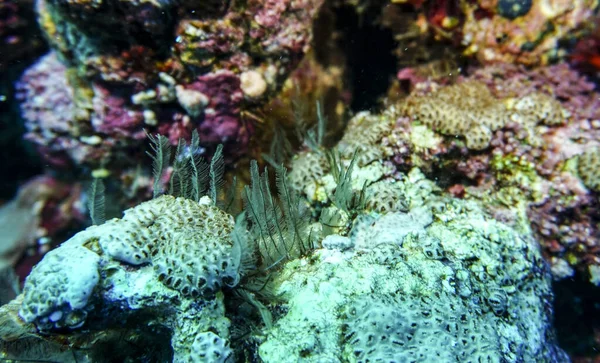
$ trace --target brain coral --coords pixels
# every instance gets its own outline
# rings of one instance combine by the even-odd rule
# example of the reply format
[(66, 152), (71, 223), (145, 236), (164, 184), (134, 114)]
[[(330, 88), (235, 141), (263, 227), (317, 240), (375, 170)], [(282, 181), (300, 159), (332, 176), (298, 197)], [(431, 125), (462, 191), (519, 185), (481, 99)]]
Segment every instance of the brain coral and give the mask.
[(37, 265), (28, 276), (24, 291), (24, 302), (21, 308), (20, 315), (27, 322), (36, 322), (41, 329), (53, 327), (60, 328), (65, 327), (74, 328), (82, 325), (90, 307), (88, 303), (94, 289), (100, 278), (99, 267), (100, 257), (88, 249), (79, 245), (65, 244), (62, 249), (54, 250), (45, 255), (43, 263)]

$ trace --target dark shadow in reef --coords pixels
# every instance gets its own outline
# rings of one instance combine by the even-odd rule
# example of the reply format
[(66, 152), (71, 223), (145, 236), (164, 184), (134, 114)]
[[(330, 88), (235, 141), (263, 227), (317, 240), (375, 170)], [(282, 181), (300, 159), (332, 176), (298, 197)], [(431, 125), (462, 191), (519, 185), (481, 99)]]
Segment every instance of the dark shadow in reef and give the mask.
[(42, 165), (39, 157), (31, 144), (23, 140), (25, 129), (18, 102), (15, 96), (15, 83), (21, 76), (24, 70), (36, 61), (39, 56), (48, 51), (48, 46), (36, 20), (37, 16), (34, 7), (33, 1), (4, 1), (0, 8), (0, 22), (4, 26), (0, 31), (0, 165), (2, 169), (0, 181), (0, 203), (9, 200), (16, 194), (18, 187), (34, 176), (42, 173)]
[(341, 6), (335, 10), (336, 14), (335, 28), (342, 35), (339, 39), (339, 46), (345, 54), (347, 62), (347, 78), (348, 86), (352, 91), (353, 96), (351, 106), (352, 111), (372, 110), (378, 106), (381, 99), (386, 94), (397, 67), (397, 60), (393, 53), (397, 45), (393, 37), (391, 30), (378, 24), (377, 18), (379, 17), (381, 10), (379, 6), (370, 6), (365, 8), (361, 14), (357, 13), (356, 8), (349, 6)]
[(578, 273), (574, 277), (554, 282), (553, 287), (555, 298), (554, 302), (555, 324), (559, 345), (570, 355), (573, 360), (582, 361), (597, 359), (600, 354), (600, 287), (592, 285), (587, 278)]
[(42, 172), (42, 162), (31, 144), (23, 139), (25, 129), (21, 115), (19, 103), (15, 97), (15, 89), (14, 84), (28, 65), (32, 63), (31, 59), (13, 63), (4, 71), (0, 72), (0, 121), (0, 165), (2, 165), (2, 176), (0, 180), (0, 200), (9, 200), (16, 194), (18, 187), (32, 177)]

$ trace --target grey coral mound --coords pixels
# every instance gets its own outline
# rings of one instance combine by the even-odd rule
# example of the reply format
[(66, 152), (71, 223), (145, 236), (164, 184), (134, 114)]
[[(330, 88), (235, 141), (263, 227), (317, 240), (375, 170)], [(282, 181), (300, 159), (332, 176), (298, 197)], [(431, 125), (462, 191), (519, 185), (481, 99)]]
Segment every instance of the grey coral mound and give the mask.
[(24, 300), (20, 312), (21, 317), (28, 323), (35, 321), (40, 328), (61, 327), (77, 328), (83, 324), (88, 311), (88, 302), (94, 288), (99, 280), (99, 256), (86, 248), (78, 245), (65, 245), (59, 250), (50, 251), (44, 258), (45, 262), (37, 265), (28, 277), (24, 292)]
[[(527, 231), (518, 231), (486, 216), (476, 203), (431, 195), (413, 205), (409, 213), (397, 212), (382, 216), (374, 213), (355, 223), (349, 237), (354, 247), (350, 249), (319, 250), (311, 260), (300, 260), (289, 262), (275, 282), (275, 292), (282, 296), (286, 313), (275, 325), (259, 349), (260, 357), (267, 362), (561, 362), (569, 360), (554, 342), (549, 305), (552, 297), (549, 273), (536, 244)], [(406, 181), (404, 188), (408, 196), (415, 196), (421, 188)]]
[(77, 329), (90, 319), (94, 320), (93, 326), (86, 327), (93, 330), (95, 326), (121, 326), (124, 322), (133, 321), (132, 316), (145, 316), (147, 326), (161, 326), (170, 331), (174, 362), (190, 361), (203, 354), (208, 357), (220, 355), (219, 359), (206, 361), (224, 362), (231, 354), (227, 342), (229, 335), (229, 321), (224, 315), (223, 295), (220, 291), (222, 286), (234, 286), (240, 279), (241, 251), (235, 244), (231, 234), (234, 226), (233, 218), (219, 209), (206, 197), (199, 202), (170, 196), (162, 196), (126, 211), (122, 219), (114, 219), (98, 226), (93, 226), (79, 233), (56, 249), (48, 253), (27, 278), (19, 314), (25, 322), (35, 323), (38, 328), (51, 334), (57, 328)]
[(233, 255), (233, 242), (231, 234), (234, 226), (233, 218), (213, 205), (200, 204), (188, 199), (176, 198), (173, 203), (173, 209), (156, 221), (156, 225), (163, 231), (163, 237), (172, 243), (163, 243), (158, 245), (153, 262), (158, 275), (158, 279), (168, 286), (179, 291), (184, 295), (195, 297), (202, 295), (209, 295), (219, 290), (224, 285), (231, 287), (239, 282), (238, 266)]

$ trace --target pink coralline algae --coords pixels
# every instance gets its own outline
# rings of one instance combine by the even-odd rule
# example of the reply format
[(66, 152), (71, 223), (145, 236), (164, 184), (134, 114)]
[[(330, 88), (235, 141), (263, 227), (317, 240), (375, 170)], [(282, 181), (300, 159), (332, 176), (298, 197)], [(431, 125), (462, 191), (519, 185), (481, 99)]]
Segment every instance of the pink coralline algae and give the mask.
[(92, 107), (91, 103), (81, 105), (76, 102), (74, 88), (69, 85), (67, 78), (67, 68), (59, 62), (55, 54), (51, 53), (43, 58), (36, 64), (26, 71), (17, 86), (18, 97), (22, 99), (22, 112), (27, 130), (25, 137), (34, 143), (45, 159), (54, 167), (61, 168), (70, 167), (76, 164), (85, 164), (96, 166), (109, 155), (110, 150), (115, 140), (107, 137), (103, 138), (90, 133), (92, 126), (89, 122), (89, 113)]
[[(25, 73), (17, 87), (20, 92), (20, 97), (27, 102), (22, 109), (23, 116), (31, 125), (31, 129), (39, 129), (54, 135), (68, 132), (69, 126), (74, 118), (75, 108), (73, 101), (73, 91), (66, 80), (66, 67), (56, 59), (55, 54), (46, 57)], [(44, 141), (41, 136), (39, 142)]]
[[(384, 146), (391, 148), (392, 159), (402, 171), (416, 166), (437, 176), (439, 181), (454, 195), (483, 199), (487, 203), (490, 213), (505, 221), (516, 221), (525, 217), (539, 238), (556, 277), (570, 276), (578, 269), (594, 281), (600, 281), (594, 272), (600, 265), (600, 207), (596, 185), (593, 180), (600, 172), (600, 152), (595, 154), (588, 150), (600, 150), (600, 101), (593, 85), (566, 64), (561, 64), (529, 70), (519, 65), (504, 64), (489, 66), (472, 71), (470, 76), (459, 80), (459, 84), (484, 83), (502, 107), (496, 110), (502, 114), (495, 119), (505, 120), (500, 128), (492, 128), (488, 146), (477, 150), (467, 147), (469, 142), (459, 134), (448, 134), (445, 130), (452, 129), (451, 125), (444, 125), (443, 111), (439, 112), (435, 121), (427, 121), (428, 113), (421, 108), (409, 107), (408, 112), (399, 118), (392, 133), (384, 139)], [(447, 87), (427, 81), (415, 84), (409, 104), (423, 102)], [(529, 121), (533, 115), (546, 122), (533, 124)], [(585, 152), (587, 166), (580, 166)], [(464, 92), (464, 97), (474, 97)], [(416, 109), (421, 113), (410, 113)]]
[(143, 138), (144, 136), (142, 130), (144, 123), (143, 112), (133, 109), (126, 95), (126, 91), (121, 88), (110, 89), (97, 83), (94, 87), (94, 97), (92, 101), (94, 111), (91, 120), (92, 125), (97, 132), (108, 135), (123, 135), (124, 137)]
[[(175, 86), (163, 82), (153, 89), (135, 92), (135, 87), (118, 87), (113, 84), (99, 81), (93, 82), (87, 90), (77, 89), (69, 84), (69, 70), (51, 53), (43, 58), (26, 72), (17, 86), (22, 103), (22, 109), (28, 131), (25, 137), (37, 145), (39, 150), (54, 167), (65, 167), (75, 165), (86, 165), (93, 168), (108, 167), (113, 163), (134, 165), (145, 143), (146, 133), (153, 129), (169, 138), (174, 146), (180, 138), (189, 139), (193, 131), (198, 130), (201, 140), (207, 144), (236, 144), (238, 148), (231, 150), (232, 155), (243, 152), (243, 145), (248, 145), (251, 126), (242, 122), (239, 116), (244, 98), (238, 78), (232, 71), (223, 70), (197, 77), (196, 81)], [(145, 107), (152, 101), (161, 102), (160, 106)], [(140, 148), (136, 153), (129, 152), (134, 148)]]
[(246, 145), (249, 141), (249, 129), (240, 127), (238, 117), (244, 98), (243, 92), (240, 87), (240, 78), (231, 71), (223, 70), (214, 73), (198, 77), (196, 81), (190, 84), (188, 88), (206, 96), (207, 100), (204, 110), (205, 117), (204, 122), (199, 125), (199, 133), (203, 139), (210, 143), (227, 143), (233, 140)]

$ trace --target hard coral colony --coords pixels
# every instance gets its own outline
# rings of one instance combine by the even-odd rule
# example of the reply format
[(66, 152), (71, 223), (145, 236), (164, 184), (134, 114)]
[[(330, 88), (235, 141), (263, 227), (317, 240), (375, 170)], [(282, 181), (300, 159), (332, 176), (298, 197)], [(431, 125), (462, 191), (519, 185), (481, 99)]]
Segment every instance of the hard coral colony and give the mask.
[[(231, 1), (43, 0), (22, 3), (0, 2), (0, 47), (23, 50), (0, 64), (0, 71), (39, 48), (24, 45), (31, 22), (21, 20), (34, 11), (50, 51), (31, 63), (14, 84), (26, 140), (34, 146), (45, 168), (0, 209), (0, 323), (0, 359), (19, 361), (100, 362), (556, 362), (597, 360), (600, 325), (584, 303), (600, 289), (600, 99), (594, 74), (581, 63), (594, 58), (575, 45), (589, 42), (599, 4), (596, 0), (564, 1), (377, 1), (265, 0)], [(576, 345), (563, 322), (570, 312), (554, 301), (565, 301), (560, 285), (572, 286), (573, 302), (589, 322)], [(386, 45), (372, 53), (364, 47), (371, 41)]]

